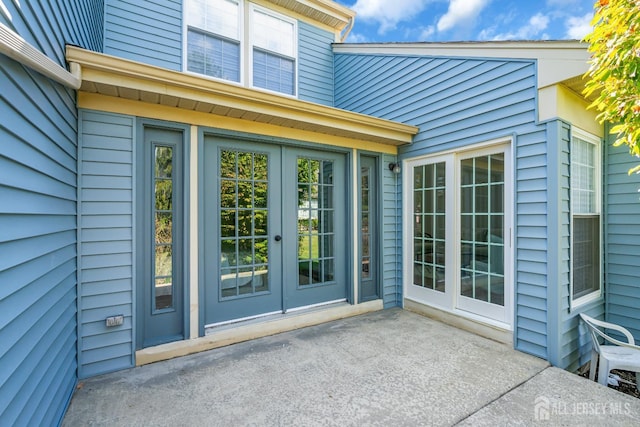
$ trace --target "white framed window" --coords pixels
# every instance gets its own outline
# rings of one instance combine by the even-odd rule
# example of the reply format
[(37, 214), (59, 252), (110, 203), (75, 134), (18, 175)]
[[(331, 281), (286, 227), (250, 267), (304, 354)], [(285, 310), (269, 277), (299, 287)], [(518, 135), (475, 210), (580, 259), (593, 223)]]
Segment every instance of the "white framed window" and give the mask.
[(264, 89), (295, 96), (296, 92), (297, 60), (297, 25), (296, 21), (266, 9), (251, 4), (250, 11), (251, 16), (250, 25), (250, 31), (251, 78), (253, 87)]
[(574, 307), (600, 297), (602, 286), (602, 248), (601, 237), (602, 233), (601, 216), (601, 154), (600, 139), (595, 136), (574, 128), (572, 132), (570, 159), (571, 167), (571, 306)]
[(240, 0), (187, 0), (185, 8), (186, 36), (186, 67), (187, 71), (225, 80), (241, 83), (242, 77), (242, 37), (243, 5)]
[(256, 88), (293, 96), (297, 95), (297, 21), (263, 7), (241, 0), (186, 0), (184, 14), (185, 28), (184, 67), (186, 71), (241, 84)]

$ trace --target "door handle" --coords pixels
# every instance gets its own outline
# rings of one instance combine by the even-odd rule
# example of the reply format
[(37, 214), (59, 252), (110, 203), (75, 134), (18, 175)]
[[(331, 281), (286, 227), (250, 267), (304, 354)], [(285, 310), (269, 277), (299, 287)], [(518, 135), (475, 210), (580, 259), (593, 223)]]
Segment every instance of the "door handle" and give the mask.
[(274, 238), (274, 239), (276, 242), (280, 242), (282, 239), (283, 238), (279, 235), (276, 235)]

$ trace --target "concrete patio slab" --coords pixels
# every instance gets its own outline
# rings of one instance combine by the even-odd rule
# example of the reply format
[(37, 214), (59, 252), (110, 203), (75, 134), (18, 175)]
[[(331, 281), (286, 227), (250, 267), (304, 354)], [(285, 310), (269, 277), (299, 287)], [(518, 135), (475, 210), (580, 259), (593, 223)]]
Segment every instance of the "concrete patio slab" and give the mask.
[(572, 396), (577, 401), (598, 391), (611, 401), (629, 403), (628, 415), (620, 421), (634, 421), (640, 413), (640, 399), (631, 402), (619, 393), (560, 370), (550, 369), (545, 361), (516, 351), (507, 346), (400, 309), (392, 309), (363, 315), (268, 337), (85, 380), (80, 383), (63, 422), (64, 426), (108, 425), (271, 426), (355, 426), (452, 425), (458, 423), (490, 423), (494, 425), (536, 421), (536, 400), (539, 396), (548, 399), (549, 410), (564, 396)]
[(547, 425), (578, 426), (640, 426), (640, 399), (619, 392), (558, 368), (550, 367), (523, 384), (474, 414), (458, 425), (465, 426), (488, 426), (505, 425), (514, 426)]

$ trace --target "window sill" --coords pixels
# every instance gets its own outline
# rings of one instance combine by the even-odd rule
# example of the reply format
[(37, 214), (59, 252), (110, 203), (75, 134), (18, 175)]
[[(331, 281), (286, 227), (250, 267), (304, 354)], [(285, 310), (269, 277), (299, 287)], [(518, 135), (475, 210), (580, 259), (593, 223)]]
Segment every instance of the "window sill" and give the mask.
[(570, 313), (578, 309), (584, 308), (587, 304), (603, 300), (603, 293), (601, 289), (600, 290), (593, 292), (589, 294), (576, 299), (571, 299), (570, 304)]

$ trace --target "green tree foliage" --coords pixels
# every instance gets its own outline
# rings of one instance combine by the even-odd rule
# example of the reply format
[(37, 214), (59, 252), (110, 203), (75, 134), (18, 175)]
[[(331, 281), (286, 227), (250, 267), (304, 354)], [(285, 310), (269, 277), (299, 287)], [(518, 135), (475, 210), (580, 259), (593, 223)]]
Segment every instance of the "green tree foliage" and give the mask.
[[(598, 119), (602, 122), (614, 123), (611, 133), (616, 135), (615, 147), (626, 143), (631, 154), (640, 159), (640, 0), (599, 0), (594, 4), (595, 14), (592, 23), (593, 31), (584, 38), (590, 44), (589, 50), (592, 54), (591, 67), (587, 74), (589, 78), (585, 91), (586, 95), (596, 94), (597, 98), (591, 105), (599, 110)], [(640, 173), (640, 165), (630, 169), (629, 173)]]

